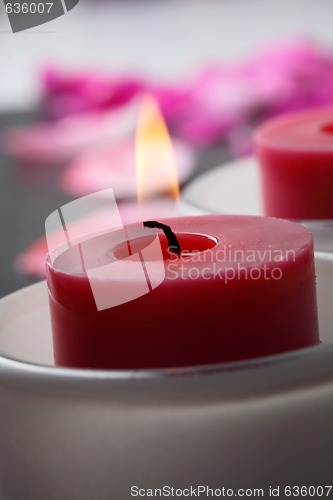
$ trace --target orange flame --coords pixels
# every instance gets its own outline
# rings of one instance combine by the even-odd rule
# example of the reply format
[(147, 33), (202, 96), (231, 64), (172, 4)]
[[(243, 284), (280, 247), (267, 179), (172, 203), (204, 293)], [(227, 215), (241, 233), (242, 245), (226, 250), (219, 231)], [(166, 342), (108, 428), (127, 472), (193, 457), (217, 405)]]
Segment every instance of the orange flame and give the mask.
[(179, 185), (172, 144), (166, 125), (157, 103), (153, 97), (147, 95), (143, 99), (141, 106), (136, 137), (136, 162), (138, 202), (141, 203), (153, 195), (163, 191), (176, 200), (179, 201)]

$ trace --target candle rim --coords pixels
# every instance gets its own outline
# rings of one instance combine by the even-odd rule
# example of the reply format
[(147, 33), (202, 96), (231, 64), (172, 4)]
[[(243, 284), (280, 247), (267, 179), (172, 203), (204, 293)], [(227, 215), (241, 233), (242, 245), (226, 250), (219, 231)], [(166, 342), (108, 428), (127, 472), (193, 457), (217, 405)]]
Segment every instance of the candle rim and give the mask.
[[(68, 251), (77, 249), (80, 244), (80, 236), (75, 243), (75, 240), (72, 246), (68, 247), (66, 243), (62, 243), (47, 253), (45, 259), (45, 265), (54, 272), (69, 276), (78, 277), (82, 277), (86, 276), (85, 271), (72, 271), (64, 269), (56, 265), (57, 260)], [(178, 256), (182, 258), (189, 258), (210, 251), (218, 245), (219, 239), (209, 234), (197, 232), (181, 231), (176, 231), (176, 235), (187, 235), (200, 236), (214, 242), (214, 245), (203, 250), (190, 252), (182, 251)], [(85, 233), (97, 237), (106, 236), (109, 232), (97, 232)], [(129, 240), (125, 237), (122, 241), (117, 244), (112, 250), (112, 254), (116, 257), (114, 251), (118, 246), (126, 244)], [(141, 239), (150, 237), (146, 234), (142, 234), (141, 236), (136, 236), (133, 240)], [(158, 233), (156, 232), (156, 233), (150, 235), (155, 237), (166, 236), (162, 233)], [(51, 254), (57, 254), (51, 262)], [(135, 223), (132, 227), (138, 227)], [(170, 260), (172, 260), (171, 256)]]
[[(238, 218), (252, 220), (270, 220), (275, 223), (281, 223), (297, 227), (303, 232), (308, 234), (309, 240), (301, 245), (297, 244), (297, 248), (301, 255), (304, 248), (311, 244), (313, 249), (313, 240), (311, 232), (304, 226), (294, 221), (270, 217), (266, 217), (247, 215), (225, 215), (209, 214), (211, 215), (197, 216), (192, 219), (209, 218), (211, 222), (221, 217), (230, 220)], [(61, 249), (68, 250), (67, 244), (62, 244), (46, 254), (46, 262), (47, 272), (53, 272), (57, 274), (71, 277), (74, 279), (80, 279), (86, 277), (86, 273), (81, 270), (77, 272), (62, 269), (53, 265), (56, 261), (64, 252), (58, 254), (52, 263), (50, 257), (51, 253), (57, 252)], [(224, 244), (224, 241), (206, 233), (193, 232), (189, 230), (179, 231), (175, 230), (179, 234), (197, 234), (206, 236), (210, 236), (218, 242), (212, 248), (199, 252), (194, 252), (190, 254), (184, 254), (171, 262), (174, 263), (183, 258), (190, 262), (191, 258), (212, 253), (219, 250), (219, 246)], [(264, 267), (268, 261), (264, 258), (263, 260), (257, 261), (242, 262), (242, 265), (249, 269), (253, 267)], [(85, 233), (86, 235), (103, 236), (109, 233), (105, 231), (97, 231), (95, 232)], [(278, 262), (279, 266), (284, 268), (290, 265), (289, 259), (283, 259)], [(136, 223), (124, 227), (130, 227), (142, 230), (142, 223)], [(175, 223), (182, 218), (162, 219), (168, 223)], [(145, 232), (151, 231), (152, 236), (157, 236), (157, 231), (145, 227)], [(226, 259), (225, 266), (226, 268), (230, 261)], [(203, 261), (202, 265), (207, 265), (207, 261)], [(295, 236), (295, 231), (293, 230), (291, 235)], [(200, 265), (197, 260), (194, 265)], [(121, 242), (123, 243), (127, 240), (124, 238)], [(283, 246), (280, 251), (286, 250)], [(93, 279), (100, 279), (96, 277), (90, 277)], [(122, 232), (123, 227), (118, 230)], [(223, 264), (220, 269), (223, 271)], [(78, 242), (74, 240), (74, 245)], [(155, 263), (160, 263), (157, 259)], [(144, 236), (141, 232), (140, 236)], [(302, 256), (299, 261), (301, 263)], [(101, 267), (96, 265), (96, 268)], [(258, 251), (256, 248), (254, 251)]]
[[(297, 154), (301, 151), (305, 151), (309, 154), (320, 154), (324, 155), (333, 152), (333, 140), (329, 133), (323, 129), (328, 125), (333, 124), (333, 106), (312, 108), (299, 111), (286, 113), (267, 120), (257, 127), (253, 134), (253, 140), (257, 149), (264, 147), (284, 151), (286, 148), (290, 154)], [(297, 125), (313, 125), (311, 132), (316, 134), (317, 143), (313, 143), (310, 139), (314, 137), (312, 134), (304, 144), (298, 135), (292, 135), (292, 140), (286, 140), (280, 136), (271, 138), (271, 134), (283, 127), (286, 124), (290, 124), (290, 129), (292, 132), (298, 129)]]

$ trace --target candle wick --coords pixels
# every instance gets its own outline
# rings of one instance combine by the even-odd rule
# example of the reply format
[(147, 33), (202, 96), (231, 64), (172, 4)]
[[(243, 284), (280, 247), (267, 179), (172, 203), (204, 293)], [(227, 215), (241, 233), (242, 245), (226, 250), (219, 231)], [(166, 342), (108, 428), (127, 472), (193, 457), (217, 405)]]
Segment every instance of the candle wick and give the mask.
[(169, 249), (169, 251), (175, 253), (180, 254), (181, 250), (180, 245), (175, 233), (171, 230), (170, 226), (161, 223), (156, 221), (147, 221), (143, 222), (144, 227), (155, 228), (162, 229), (168, 241)]

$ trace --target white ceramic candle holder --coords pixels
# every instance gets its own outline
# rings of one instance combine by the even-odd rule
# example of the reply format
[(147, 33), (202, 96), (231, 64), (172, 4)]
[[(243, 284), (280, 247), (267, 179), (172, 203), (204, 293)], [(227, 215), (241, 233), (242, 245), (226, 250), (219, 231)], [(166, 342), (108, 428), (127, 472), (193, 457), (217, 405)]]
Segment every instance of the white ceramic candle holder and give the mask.
[[(221, 214), (264, 215), (260, 172), (258, 161), (253, 155), (217, 167), (198, 177), (188, 185), (182, 195), (182, 212), (186, 214), (201, 215), (210, 213)], [(299, 221), (312, 232), (316, 251), (333, 251), (333, 220), (329, 219), (319, 220)]]
[(323, 345), (296, 352), (244, 362), (216, 366), (145, 372), (99, 371), (55, 368), (53, 362), (46, 286), (44, 282), (10, 295), (0, 301), (0, 455), (1, 497), (7, 500), (36, 499), (125, 500), (131, 498), (131, 487), (150, 488), (172, 487), (181, 489), (202, 486), (218, 489), (261, 488), (268, 499), (270, 487), (280, 487), (280, 497), (285, 498), (284, 486), (330, 486), (332, 479), (333, 434), (333, 254), (317, 253), (316, 258), (320, 328)]

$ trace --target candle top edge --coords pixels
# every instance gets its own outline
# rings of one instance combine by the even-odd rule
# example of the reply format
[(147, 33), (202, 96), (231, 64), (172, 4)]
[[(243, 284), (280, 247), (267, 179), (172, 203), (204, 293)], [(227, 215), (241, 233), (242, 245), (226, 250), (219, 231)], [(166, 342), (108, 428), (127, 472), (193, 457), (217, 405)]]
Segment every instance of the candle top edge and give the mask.
[[(301, 260), (313, 252), (313, 240), (310, 230), (295, 222), (282, 219), (255, 216), (205, 215), (207, 216), (185, 217), (164, 220), (179, 234), (188, 235), (203, 234), (217, 239), (217, 245), (204, 251), (170, 259), (171, 262), (180, 265), (185, 262), (195, 261), (198, 266), (210, 264), (223, 254), (226, 266), (230, 261), (233, 265), (237, 261), (229, 256), (237, 252), (238, 258), (241, 251), (245, 256), (243, 260), (247, 268), (256, 265), (264, 265), (272, 261), (277, 262), (277, 252), (279, 252), (278, 262), (283, 266), (288, 266), (290, 258)], [(86, 242), (86, 255), (92, 254), (93, 250), (94, 259), (87, 261), (91, 269), (110, 264), (118, 259), (110, 249), (114, 233), (109, 241), (108, 234), (102, 236), (97, 245), (92, 239)], [(67, 262), (65, 256), (68, 252), (62, 251), (52, 261), (48, 256), (47, 265), (49, 271), (62, 274), (82, 275), (82, 271), (76, 272), (70, 268), (71, 256)], [(114, 243), (114, 247), (125, 240), (122, 233)], [(74, 252), (72, 257), (79, 262), (76, 249), (74, 245), (70, 250)], [(144, 228), (136, 224), (131, 226), (143, 232)], [(154, 258), (150, 265), (157, 265)], [(136, 239), (139, 235), (133, 235)], [(135, 267), (135, 261), (131, 267)], [(129, 261), (128, 270), (131, 266)]]
[(333, 107), (328, 108), (326, 107), (307, 110), (296, 113), (290, 113), (281, 115), (266, 121), (255, 130), (253, 137), (254, 142), (257, 147), (268, 147), (276, 149), (286, 149), (291, 152), (305, 151), (310, 154), (331, 154), (333, 151)]

